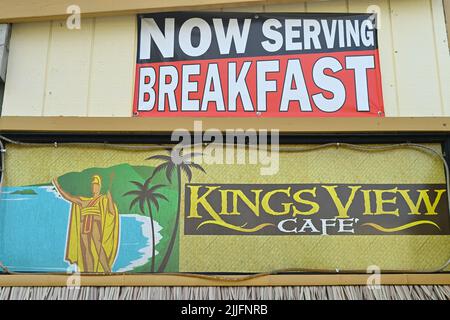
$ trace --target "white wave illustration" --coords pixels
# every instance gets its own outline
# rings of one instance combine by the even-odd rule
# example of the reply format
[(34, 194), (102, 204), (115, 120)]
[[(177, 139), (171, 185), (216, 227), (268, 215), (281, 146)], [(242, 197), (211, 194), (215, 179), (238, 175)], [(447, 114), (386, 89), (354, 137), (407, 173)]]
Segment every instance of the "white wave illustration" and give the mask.
[[(152, 245), (151, 222), (151, 218), (142, 216), (134, 214), (128, 215), (123, 215), (122, 218), (133, 218), (142, 223), (141, 228), (142, 234), (147, 240), (146, 244), (147, 245), (137, 251), (142, 254), (140, 258), (132, 261), (125, 267), (119, 269), (117, 272), (125, 272), (130, 271), (137, 267), (142, 266), (150, 260), (152, 256)], [(163, 228), (154, 220), (155, 238), (155, 247), (162, 238), (160, 232)], [(155, 256), (159, 252), (155, 250)], [(117, 255), (120, 256), (120, 250)]]
[(52, 183), (52, 185), (42, 186), (37, 187), (40, 189), (45, 189), (47, 192), (55, 194), (56, 197), (58, 198), (62, 198), (59, 193), (56, 189)]

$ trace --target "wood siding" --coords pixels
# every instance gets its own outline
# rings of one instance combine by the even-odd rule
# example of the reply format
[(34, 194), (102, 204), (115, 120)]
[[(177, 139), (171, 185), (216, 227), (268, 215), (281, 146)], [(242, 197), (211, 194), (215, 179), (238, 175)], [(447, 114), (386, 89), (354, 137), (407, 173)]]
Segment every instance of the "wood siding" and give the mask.
[[(82, 20), (81, 30), (68, 30), (64, 21), (18, 23), (13, 25), (10, 47), (10, 54), (2, 116), (131, 116), (132, 108), (136, 46), (136, 15), (112, 17), (95, 17)], [(366, 12), (368, 6), (375, 4), (380, 8), (381, 20), (379, 39), (383, 91), (386, 116), (450, 116), (450, 60), (443, 4), (442, 0), (380, 0), (372, 1), (350, 0), (331, 1), (264, 5), (221, 9), (225, 11), (273, 12)]]

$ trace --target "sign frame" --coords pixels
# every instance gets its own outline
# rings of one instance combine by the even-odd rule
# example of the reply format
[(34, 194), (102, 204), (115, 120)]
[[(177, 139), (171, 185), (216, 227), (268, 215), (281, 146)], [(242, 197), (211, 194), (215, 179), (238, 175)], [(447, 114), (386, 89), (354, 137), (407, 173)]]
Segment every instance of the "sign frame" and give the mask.
[[(92, 141), (96, 142), (131, 143), (166, 143), (171, 129), (166, 125), (172, 121), (157, 122), (151, 119), (113, 118), (102, 118), (54, 117), (37, 118), (33, 117), (0, 117), (0, 134), (8, 138), (26, 142), (83, 142)], [(359, 119), (343, 118), (330, 121), (312, 121), (309, 126), (303, 121), (306, 126), (299, 125), (286, 131), (281, 140), (283, 142), (295, 143), (311, 141), (311, 143), (323, 143), (331, 139), (356, 143), (377, 143), (389, 141), (391, 143), (410, 141), (421, 143), (441, 141), (445, 155), (450, 155), (450, 118), (401, 118), (365, 119), (362, 127)], [(354, 272), (339, 274), (270, 274), (250, 279), (240, 279), (241, 275), (229, 275), (211, 276), (174, 274), (106, 275), (85, 275), (80, 285), (85, 286), (210, 286), (271, 286), (294, 285), (304, 286), (311, 285), (365, 285), (371, 274), (359, 274)], [(450, 272), (430, 273), (402, 273), (382, 273), (382, 283), (386, 285), (450, 285)], [(0, 274), (0, 286), (66, 286), (69, 275), (38, 274)], [(246, 119), (247, 126), (262, 120), (260, 119)], [(285, 129), (290, 129), (289, 122), (281, 121)], [(189, 127), (189, 119), (183, 119), (182, 123)], [(209, 120), (209, 125), (214, 126), (216, 122)], [(123, 132), (130, 133), (124, 137)], [(446, 163), (450, 164), (448, 156)]]
[(224, 116), (236, 118), (243, 117), (273, 118), (284, 117), (384, 117), (384, 110), (376, 15), (364, 13), (306, 13), (182, 12), (139, 14), (137, 20), (138, 29), (133, 104), (133, 115), (137, 117), (213, 117)]

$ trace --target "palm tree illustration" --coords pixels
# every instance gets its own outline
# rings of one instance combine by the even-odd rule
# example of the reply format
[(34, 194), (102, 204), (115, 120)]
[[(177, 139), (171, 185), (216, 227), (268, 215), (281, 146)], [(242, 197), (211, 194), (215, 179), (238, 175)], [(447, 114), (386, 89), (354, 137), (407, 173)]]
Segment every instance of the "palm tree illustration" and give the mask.
[(192, 169), (196, 169), (206, 173), (203, 167), (196, 163), (192, 162), (192, 158), (202, 154), (198, 153), (191, 153), (183, 155), (183, 151), (182, 148), (176, 148), (172, 149), (167, 149), (168, 155), (156, 155), (148, 158), (145, 160), (159, 160), (163, 161), (154, 171), (152, 177), (158, 172), (164, 170), (168, 181), (172, 184), (172, 179), (175, 171), (178, 184), (178, 207), (175, 222), (170, 241), (163, 259), (159, 267), (158, 272), (163, 272), (169, 260), (174, 246), (179, 224), (180, 214), (181, 190), (181, 184), (182, 172), (186, 175), (188, 181), (190, 182), (192, 178)]
[(142, 184), (136, 181), (129, 181), (138, 187), (136, 190), (126, 192), (123, 196), (134, 195), (135, 197), (130, 204), (130, 210), (137, 204), (139, 204), (139, 208), (142, 214), (145, 215), (145, 207), (147, 207), (148, 214), (151, 220), (152, 244), (151, 273), (155, 271), (155, 239), (154, 222), (152, 206), (156, 209), (155, 214), (159, 209), (159, 199), (168, 200), (163, 194), (157, 192), (157, 190), (164, 186), (160, 184), (156, 185), (150, 187), (150, 185), (153, 175)]

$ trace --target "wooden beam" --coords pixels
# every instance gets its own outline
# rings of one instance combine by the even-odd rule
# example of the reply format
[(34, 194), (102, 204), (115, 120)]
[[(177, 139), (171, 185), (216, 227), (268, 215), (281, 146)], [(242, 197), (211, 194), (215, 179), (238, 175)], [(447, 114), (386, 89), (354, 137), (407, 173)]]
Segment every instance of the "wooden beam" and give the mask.
[[(122, 275), (85, 275), (80, 277), (80, 286), (298, 286), (347, 285), (367, 285), (370, 274), (352, 274), (330, 275), (301, 275), (297, 274), (285, 275), (269, 275), (242, 281), (237, 281), (210, 279), (206, 279), (188, 276), (168, 274), (169, 275), (134, 274)], [(49, 275), (42, 274), (38, 275), (26, 274), (19, 275), (15, 274), (9, 275), (0, 275), (0, 287), (37, 286), (66, 286), (69, 280), (68, 275)], [(450, 285), (450, 274), (387, 274), (381, 275), (381, 285)]]
[(236, 7), (248, 5), (260, 5), (278, 3), (294, 2), (294, 0), (175, 0), (157, 1), (141, 0), (125, 1), (103, 0), (78, 0), (74, 2), (73, 0), (0, 0), (0, 23), (8, 23), (29, 21), (61, 19), (68, 16), (67, 11), (68, 7), (75, 4), (79, 6), (81, 10), (82, 17), (87, 17), (109, 15), (119, 15), (149, 12), (196, 10), (206, 9), (211, 10), (227, 7)]
[(41, 132), (108, 133), (168, 133), (178, 129), (186, 129), (192, 131), (194, 127), (194, 121), (201, 120), (202, 130), (215, 129), (223, 130), (236, 128), (249, 129), (277, 129), (284, 133), (342, 133), (375, 132), (448, 132), (450, 128), (450, 117), (400, 118), (395, 117), (383, 118), (204, 118), (200, 119), (192, 118), (142, 118), (120, 117), (46, 117), (6, 116), (0, 118), (0, 133), (23, 132)]

